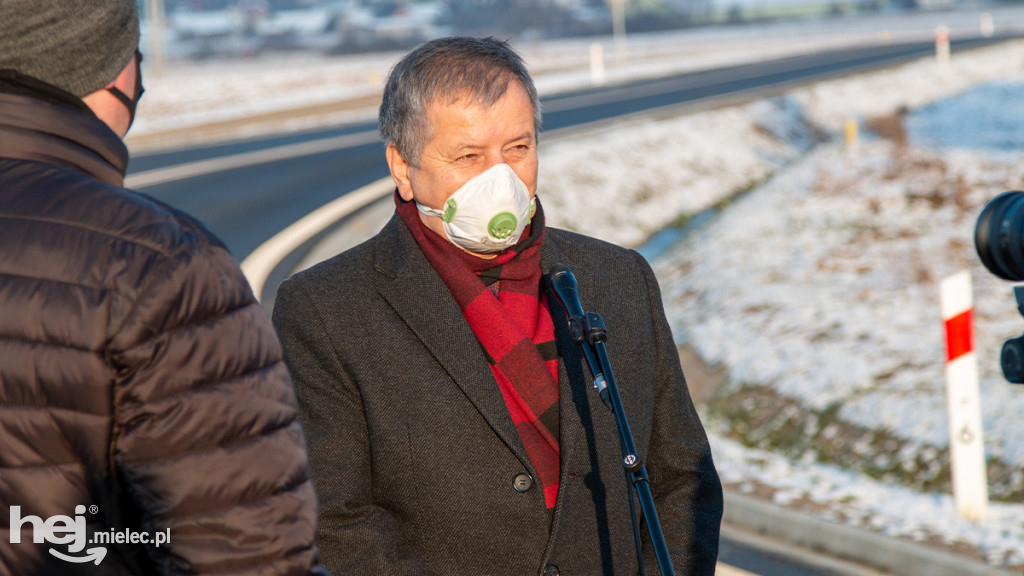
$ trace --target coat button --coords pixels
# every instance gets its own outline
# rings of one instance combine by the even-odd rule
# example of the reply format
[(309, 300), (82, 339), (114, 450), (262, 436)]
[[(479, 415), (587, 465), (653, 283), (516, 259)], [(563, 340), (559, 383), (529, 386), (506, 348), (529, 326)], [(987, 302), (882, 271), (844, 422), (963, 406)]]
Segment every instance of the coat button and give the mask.
[(516, 475), (513, 481), (513, 487), (517, 492), (524, 493), (530, 490), (533, 485), (533, 479), (527, 474), (521, 473)]
[(554, 564), (547, 564), (544, 570), (543, 576), (559, 576), (560, 572), (558, 566)]

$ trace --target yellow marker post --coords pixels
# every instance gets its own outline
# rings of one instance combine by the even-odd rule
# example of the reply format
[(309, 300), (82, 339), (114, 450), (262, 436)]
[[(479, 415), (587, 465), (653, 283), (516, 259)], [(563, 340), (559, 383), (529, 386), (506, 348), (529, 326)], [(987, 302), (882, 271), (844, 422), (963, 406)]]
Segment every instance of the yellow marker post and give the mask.
[(847, 149), (855, 149), (858, 145), (858, 134), (859, 130), (857, 121), (852, 118), (846, 118), (844, 125), (845, 142)]

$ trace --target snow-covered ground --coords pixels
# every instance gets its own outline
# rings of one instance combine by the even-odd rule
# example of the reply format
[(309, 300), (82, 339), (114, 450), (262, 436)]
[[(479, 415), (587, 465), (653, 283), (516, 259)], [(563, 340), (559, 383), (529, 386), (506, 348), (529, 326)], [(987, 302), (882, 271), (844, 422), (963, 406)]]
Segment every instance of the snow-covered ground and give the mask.
[[(1003, 566), (1024, 567), (1024, 455), (1018, 422), (1024, 412), (1024, 389), (1004, 383), (996, 360), (1001, 340), (1024, 329), (1007, 285), (988, 274), (973, 255), (973, 224), (985, 201), (1004, 189), (1019, 188), (1023, 171), (1011, 150), (982, 149), (987, 128), (1007, 126), (1005, 117), (979, 123), (978, 113), (962, 114), (973, 98), (983, 98), (982, 110), (1020, 104), (1012, 98), (1024, 95), (1024, 41), (955, 55), (947, 66), (928, 59), (891, 69), (817, 84), (754, 103), (668, 119), (615, 124), (542, 143), (540, 192), (551, 223), (631, 246), (642, 246), (652, 234), (739, 194), (718, 218), (654, 260), (677, 339), (691, 344), (708, 364), (723, 366), (728, 379), (705, 411), (716, 462), (725, 483), (828, 518), (912, 539), (949, 544)], [(395, 54), (348, 60), (293, 56), (268, 61), (183, 65), (149, 81), (136, 129), (148, 132), (374, 91)], [(938, 280), (964, 267), (974, 274), (976, 332), (988, 455), (999, 460), (997, 490), (1014, 501), (992, 504), (988, 519), (975, 524), (958, 519), (948, 493), (947, 433)], [(627, 62), (609, 68), (609, 80), (829, 47), (852, 39), (830, 22), (742, 35), (731, 29), (632, 39)], [(521, 45), (544, 93), (589, 82), (587, 41)], [(869, 119), (894, 113), (907, 108), (908, 145), (870, 135)], [(903, 27), (847, 24), (844, 29), (862, 38), (912, 33), (910, 23)], [(861, 125), (862, 137), (854, 149), (842, 143), (843, 125), (849, 118)], [(1002, 88), (987, 87), (958, 102), (944, 99), (998, 79)], [(933, 33), (933, 20), (912, 29), (919, 36)]]
[[(552, 225), (573, 228), (626, 245), (640, 245), (653, 232), (753, 186), (711, 223), (655, 260), (677, 340), (689, 342), (708, 364), (723, 366), (729, 377), (708, 420), (713, 447), (723, 479), (736, 488), (770, 494), (775, 500), (835, 519), (915, 539), (974, 546), (994, 565), (1024, 566), (1024, 451), (1020, 439), (1024, 389), (1006, 384), (998, 368), (1000, 341), (1021, 332), (1024, 320), (1017, 314), (1009, 285), (988, 273), (974, 256), (973, 227), (984, 203), (1003, 190), (1021, 187), (1020, 148), (979, 148), (976, 143), (993, 140), (992, 130), (1020, 124), (1012, 115), (991, 117), (1024, 99), (1024, 42), (957, 55), (948, 66), (928, 59), (889, 70), (814, 85), (749, 105), (618, 127), (543, 147), (541, 189)], [(948, 432), (944, 382), (944, 339), (938, 299), (940, 279), (963, 268), (972, 270), (975, 286), (975, 313), (987, 455), (1003, 463), (993, 495), (1010, 496), (1016, 503), (993, 503), (988, 520), (975, 524), (958, 519), (949, 494), (908, 488), (948, 487)], [(909, 143), (904, 146), (867, 134), (850, 150), (841, 137), (846, 118), (866, 128), (870, 119), (903, 109), (922, 110), (908, 117)], [(1000, 81), (949, 103), (929, 104), (987, 81)], [(811, 140), (823, 135), (828, 140), (804, 154)], [(963, 111), (971, 105), (990, 111), (988, 116)], [(961, 147), (923, 148), (925, 144), (961, 143)], [(791, 428), (798, 427), (803, 439), (791, 443)], [(609, 226), (586, 228), (586, 222), (607, 222)], [(846, 468), (819, 464), (838, 459)]]

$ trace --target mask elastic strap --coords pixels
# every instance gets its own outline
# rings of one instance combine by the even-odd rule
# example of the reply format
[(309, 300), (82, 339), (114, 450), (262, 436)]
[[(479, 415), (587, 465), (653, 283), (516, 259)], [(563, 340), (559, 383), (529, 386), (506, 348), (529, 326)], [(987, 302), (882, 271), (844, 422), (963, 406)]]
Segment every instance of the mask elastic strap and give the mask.
[(136, 102), (135, 102), (125, 94), (125, 93), (115, 86), (107, 88), (105, 89), (112, 94), (121, 101), (128, 110), (134, 114), (136, 106)]
[(142, 85), (141, 70), (142, 53), (137, 49), (135, 54), (136, 60), (135, 98), (136, 99), (129, 98), (125, 93), (115, 86), (108, 87), (106, 90), (118, 99), (126, 108), (130, 113), (129, 127), (133, 124), (137, 109), (137, 106), (145, 90)]
[(418, 211), (425, 214), (439, 217), (443, 217), (444, 212), (438, 209), (434, 209), (424, 205), (418, 202), (415, 202)]

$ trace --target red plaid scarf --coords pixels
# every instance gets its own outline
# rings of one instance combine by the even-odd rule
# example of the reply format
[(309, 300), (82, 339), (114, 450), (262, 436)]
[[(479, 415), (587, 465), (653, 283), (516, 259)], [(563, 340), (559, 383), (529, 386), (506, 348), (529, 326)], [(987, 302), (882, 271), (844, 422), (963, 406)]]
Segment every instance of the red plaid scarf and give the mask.
[(559, 481), (558, 400), (558, 362), (553, 323), (545, 295), (541, 291), (540, 251), (544, 233), (544, 218), (539, 201), (531, 224), (517, 244), (491, 259), (479, 258), (460, 249), (423, 225), (414, 202), (403, 201), (396, 192), (395, 198), (399, 214), (429, 262), (439, 274), (451, 292), (482, 347), (528, 456), (536, 470), (549, 511), (555, 506)]

